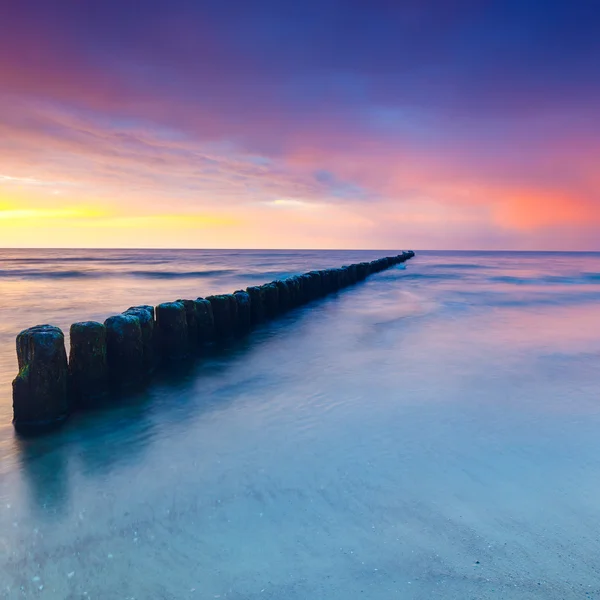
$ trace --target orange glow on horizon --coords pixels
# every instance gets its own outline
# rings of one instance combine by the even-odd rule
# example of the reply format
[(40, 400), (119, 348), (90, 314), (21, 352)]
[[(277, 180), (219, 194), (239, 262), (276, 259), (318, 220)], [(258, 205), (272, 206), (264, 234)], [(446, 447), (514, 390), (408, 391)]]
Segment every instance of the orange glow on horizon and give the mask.
[(573, 194), (549, 191), (528, 190), (530, 191), (505, 192), (500, 198), (495, 213), (495, 217), (498, 223), (506, 227), (527, 231), (531, 231), (551, 226), (568, 225), (588, 225), (600, 223), (600, 208), (587, 201), (587, 199)]

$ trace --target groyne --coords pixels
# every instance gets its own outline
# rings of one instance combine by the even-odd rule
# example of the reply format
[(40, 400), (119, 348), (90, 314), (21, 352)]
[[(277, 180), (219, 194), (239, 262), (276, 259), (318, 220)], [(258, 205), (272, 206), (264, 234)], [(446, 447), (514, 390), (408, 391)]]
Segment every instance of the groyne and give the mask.
[(370, 275), (404, 262), (414, 256), (414, 252), (408, 251), (397, 255), (337, 268), (314, 271), (227, 294), (215, 295), (193, 300), (182, 299), (153, 306), (143, 305), (133, 307), (100, 323), (92, 321), (74, 323), (70, 329), (70, 351), (67, 357), (64, 334), (60, 328), (50, 325), (40, 325), (24, 330), (17, 336), (16, 345), (19, 372), (13, 382), (13, 425), (18, 432), (28, 434), (40, 433), (62, 425), (74, 411), (98, 407), (109, 398), (140, 389), (150, 381), (155, 371), (191, 359), (204, 349), (225, 340), (248, 333), (255, 325), (364, 280)]

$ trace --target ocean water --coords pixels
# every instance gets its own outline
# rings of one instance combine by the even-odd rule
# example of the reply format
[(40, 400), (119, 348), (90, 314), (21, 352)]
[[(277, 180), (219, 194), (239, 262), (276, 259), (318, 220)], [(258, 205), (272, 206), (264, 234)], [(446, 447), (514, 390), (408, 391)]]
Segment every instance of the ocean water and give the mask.
[(107, 410), (77, 415), (58, 433), (34, 440), (19, 440), (12, 431), (10, 383), (16, 372), (14, 337), (22, 328), (47, 321), (65, 328), (76, 319), (103, 319), (132, 305), (233, 290), (293, 273), (377, 257), (388, 252), (104, 251), (0, 251), (0, 598), (305, 600), (309, 599), (600, 599), (600, 254), (421, 252), (404, 267), (392, 268), (334, 296), (289, 313), (176, 376), (158, 379), (147, 391)]

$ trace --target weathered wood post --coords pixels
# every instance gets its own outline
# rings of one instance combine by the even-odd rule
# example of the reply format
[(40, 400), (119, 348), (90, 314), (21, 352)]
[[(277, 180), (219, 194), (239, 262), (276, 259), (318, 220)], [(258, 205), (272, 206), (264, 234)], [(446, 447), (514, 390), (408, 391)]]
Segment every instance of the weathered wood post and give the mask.
[(155, 310), (153, 306), (145, 305), (140, 305), (128, 309), (124, 314), (132, 314), (138, 317), (142, 334), (143, 356), (143, 367), (148, 373), (152, 372), (156, 368), (158, 359), (156, 345), (157, 347), (157, 340), (155, 334)]
[(198, 322), (198, 329), (199, 345), (203, 347), (213, 342), (215, 334), (214, 319), (211, 302), (203, 298), (197, 298), (196, 303), (196, 307)]
[(241, 290), (234, 292), (233, 296), (236, 302), (237, 308), (237, 318), (236, 329), (239, 334), (247, 333), (251, 329), (252, 323), (251, 298), (249, 294), (246, 291)]
[(321, 273), (318, 271), (312, 271), (308, 273), (311, 280), (311, 299), (315, 300), (316, 299), (321, 297), (324, 295), (322, 287)]
[(262, 322), (265, 318), (265, 312), (263, 292), (260, 286), (251, 286), (246, 289), (251, 301), (251, 317), (253, 325)]
[(288, 284), (288, 280), (277, 280), (272, 283), (277, 286), (278, 290), (279, 306), (279, 311), (284, 312), (290, 309), (292, 305), (292, 294), (290, 288)]
[(217, 341), (231, 337), (235, 330), (237, 319), (237, 304), (234, 298), (229, 294), (225, 294), (206, 297), (211, 304), (214, 318), (215, 334)]
[(69, 390), (74, 408), (92, 408), (102, 403), (107, 398), (109, 391), (109, 375), (107, 357), (107, 330), (104, 324), (92, 321), (73, 323), (70, 328), (69, 379)]
[(17, 336), (16, 344), (19, 372), (13, 383), (13, 424), (20, 433), (33, 433), (54, 427), (66, 420), (70, 412), (68, 397), (68, 365), (63, 332), (57, 327), (49, 325), (39, 325), (23, 331)]
[(156, 322), (159, 339), (159, 344), (161, 359), (166, 363), (172, 363), (184, 358), (189, 354), (189, 347), (188, 324), (186, 312), (186, 308), (182, 302), (167, 302), (158, 305), (156, 308)]
[(279, 291), (277, 287), (273, 282), (262, 286), (261, 287), (264, 303), (265, 313), (268, 318), (274, 318), (279, 312)]
[(197, 302), (194, 300), (181, 300), (181, 299), (176, 302), (182, 303), (185, 309), (187, 328), (188, 341), (187, 344), (189, 352), (194, 353), (199, 350), (199, 318)]
[(116, 390), (122, 390), (138, 386), (141, 382), (144, 371), (143, 339), (141, 326), (139, 317), (134, 314), (120, 314), (108, 318), (104, 323), (106, 330), (107, 360), (109, 371), (109, 378), (112, 385)]
[(296, 276), (292, 276), (288, 278), (287, 277), (286, 282), (288, 286), (290, 297), (290, 303), (291, 307), (295, 307), (301, 305), (301, 297), (302, 293), (301, 288), (300, 278)]

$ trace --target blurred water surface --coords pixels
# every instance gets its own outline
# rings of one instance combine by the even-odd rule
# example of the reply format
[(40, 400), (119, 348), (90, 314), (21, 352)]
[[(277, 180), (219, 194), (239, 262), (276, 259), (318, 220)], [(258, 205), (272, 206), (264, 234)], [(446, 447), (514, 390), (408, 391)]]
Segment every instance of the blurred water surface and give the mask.
[(101, 412), (77, 415), (60, 432), (35, 440), (18, 440), (12, 431), (10, 383), (16, 372), (14, 337), (24, 327), (47, 322), (64, 327), (79, 319), (101, 319), (134, 305), (225, 292), (290, 274), (376, 258), (389, 252), (129, 251), (0, 250), (0, 598), (124, 598), (335, 599), (600, 598), (600, 254), (421, 252), (403, 268), (393, 268), (325, 300), (287, 314), (178, 375), (157, 380), (146, 392)]

